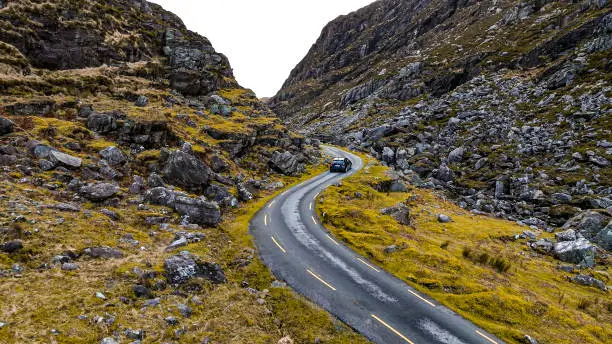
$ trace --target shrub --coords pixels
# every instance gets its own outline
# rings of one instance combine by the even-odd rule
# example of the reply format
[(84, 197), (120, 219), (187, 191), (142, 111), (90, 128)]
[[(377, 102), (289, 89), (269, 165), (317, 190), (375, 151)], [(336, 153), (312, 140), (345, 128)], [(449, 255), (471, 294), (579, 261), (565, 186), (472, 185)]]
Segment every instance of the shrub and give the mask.
[(489, 263), (490, 259), (490, 257), (488, 253), (484, 252), (479, 255), (477, 261), (481, 264), (485, 264)]
[(592, 304), (592, 301), (588, 299), (582, 299), (578, 301), (577, 308), (581, 310), (585, 310), (589, 308)]
[(507, 259), (498, 257), (498, 258), (493, 259), (491, 262), (491, 266), (495, 268), (499, 273), (504, 273), (508, 271), (511, 267), (511, 264)]
[(443, 242), (440, 246), (440, 248), (445, 249), (445, 251), (448, 247), (450, 243), (450, 241), (446, 240), (448, 241)]
[(464, 246), (462, 252), (463, 257), (466, 258), (471, 258), (472, 251), (470, 247)]

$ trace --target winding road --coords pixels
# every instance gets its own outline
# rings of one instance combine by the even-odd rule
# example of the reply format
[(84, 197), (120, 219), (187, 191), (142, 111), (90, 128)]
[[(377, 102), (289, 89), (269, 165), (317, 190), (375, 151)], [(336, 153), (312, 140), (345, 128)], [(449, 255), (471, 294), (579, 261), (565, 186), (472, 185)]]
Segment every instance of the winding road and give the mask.
[(439, 343), (459, 344), (478, 343), (490, 344), (503, 342), (425, 295), (418, 292), (405, 283), (356, 253), (331, 236), (318, 219), (315, 208), (315, 200), (320, 192), (337, 181), (359, 171), (363, 166), (363, 162), (358, 156), (330, 146), (323, 146), (324, 153), (334, 156), (350, 158), (354, 168), (347, 174), (323, 173), (284, 192), (272, 200), (253, 217), (250, 224), (250, 230), (258, 247), (260, 256), (276, 277), (353, 328), (375, 343), (384, 344), (402, 343), (406, 344)]

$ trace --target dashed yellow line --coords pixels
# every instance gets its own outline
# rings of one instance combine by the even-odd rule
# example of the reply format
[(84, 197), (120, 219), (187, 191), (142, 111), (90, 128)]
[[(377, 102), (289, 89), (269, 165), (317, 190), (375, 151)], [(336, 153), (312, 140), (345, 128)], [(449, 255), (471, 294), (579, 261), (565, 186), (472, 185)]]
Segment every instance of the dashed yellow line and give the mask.
[(434, 306), (436, 305), (422, 297), (416, 293), (410, 290), (407, 291), (409, 292), (415, 296), (428, 304), (433, 307), (436, 307)]
[(264, 223), (266, 227), (267, 225), (267, 213), (264, 217)]
[(309, 205), (309, 210), (312, 210), (312, 201)]
[(336, 291), (336, 288), (335, 288), (313, 272), (309, 269), (306, 271), (318, 280), (323, 284), (329, 288), (334, 291)]
[(268, 206), (268, 208), (272, 207), (272, 206), (275, 202), (275, 200), (273, 200)]
[(317, 221), (315, 220), (314, 216), (311, 216), (312, 220), (313, 221), (315, 225), (317, 225)]
[(327, 234), (326, 233), (327, 238), (333, 242), (335, 244), (339, 246), (339, 243), (329, 235)]
[(376, 320), (382, 324), (398, 336), (410, 344), (414, 344), (414, 342), (413, 342), (392, 327), (374, 314), (371, 314), (372, 317)]
[(358, 261), (359, 259), (359, 261), (373, 270), (377, 272), (379, 272), (379, 270), (364, 260), (360, 258), (357, 258)]
[(277, 241), (274, 237), (271, 237), (272, 240), (280, 250), (284, 253), (286, 253), (286, 251)]
[(498, 344), (497, 342), (480, 332), (481, 331), (476, 330), (475, 332), (479, 335), (491, 342), (491, 343)]

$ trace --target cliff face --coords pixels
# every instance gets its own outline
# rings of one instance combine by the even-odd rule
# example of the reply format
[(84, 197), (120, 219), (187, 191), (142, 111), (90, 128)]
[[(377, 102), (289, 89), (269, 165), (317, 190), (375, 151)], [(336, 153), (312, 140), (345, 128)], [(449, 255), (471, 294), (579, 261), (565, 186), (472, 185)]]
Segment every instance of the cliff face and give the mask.
[[(314, 342), (314, 336), (356, 342), (362, 341), (353, 332), (338, 329), (327, 316), (288, 294), (264, 304), (260, 302), (273, 279), (258, 260), (247, 233), (247, 223), (256, 198), (267, 196), (305, 171), (305, 166), (316, 162), (318, 153), (303, 136), (291, 134), (265, 105), (235, 81), (227, 58), (215, 51), (206, 38), (187, 30), (178, 17), (149, 2), (136, 0), (60, 1), (0, 0), (0, 297), (0, 343), (51, 342), (117, 343), (137, 340), (195, 342), (266, 342), (283, 338), (288, 318), (267, 308), (303, 307), (303, 317), (319, 317), (326, 326), (313, 332), (305, 318), (299, 326), (290, 326), (292, 335), (300, 341)], [(249, 318), (249, 327), (233, 319)], [(211, 320), (219, 325), (200, 326)]]
[(610, 164), (612, 140), (610, 118), (612, 15), (607, 1), (418, 1), (382, 0), (331, 22), (270, 103), (272, 108), (295, 130), (365, 151), (394, 167), (398, 175), (424, 187), (445, 189), (465, 208), (525, 222), (549, 230), (584, 210), (609, 208), (612, 179)]

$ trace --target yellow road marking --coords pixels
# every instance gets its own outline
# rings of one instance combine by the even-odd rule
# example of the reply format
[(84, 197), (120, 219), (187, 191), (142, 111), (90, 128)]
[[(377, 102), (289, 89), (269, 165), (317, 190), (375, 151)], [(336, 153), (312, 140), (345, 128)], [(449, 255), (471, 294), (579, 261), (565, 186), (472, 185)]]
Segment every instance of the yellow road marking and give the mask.
[(329, 235), (327, 233), (326, 236), (327, 236), (329, 240), (331, 240), (334, 244), (338, 245), (340, 244)]
[(274, 237), (271, 237), (271, 238), (273, 241), (283, 253), (286, 253), (286, 251), (277, 241)]
[(378, 272), (380, 271), (373, 266), (362, 259), (361, 258), (357, 258), (359, 261), (373, 270), (377, 272)]
[(323, 284), (334, 291), (336, 291), (336, 288), (335, 288), (325, 281), (324, 280), (309, 269), (306, 271), (318, 280)]
[(269, 209), (275, 202), (275, 200), (273, 200), (268, 206)]
[(479, 335), (491, 342), (491, 343), (498, 344), (497, 342), (480, 332), (481, 331), (476, 330), (475, 332)]
[(408, 290), (409, 292), (415, 296), (428, 304), (433, 307), (435, 307), (435, 305), (431, 302), (425, 299), (416, 293), (410, 290)]
[(371, 314), (371, 315), (374, 319), (378, 321), (393, 332), (404, 340), (408, 343), (411, 344), (415, 344), (406, 337), (396, 330), (374, 314)]
[(264, 223), (266, 227), (267, 225), (267, 213), (264, 217)]
[(314, 217), (315, 216), (311, 216), (312, 219), (315, 225), (317, 224), (317, 222)]
[(309, 205), (309, 210), (312, 210), (312, 201)]

